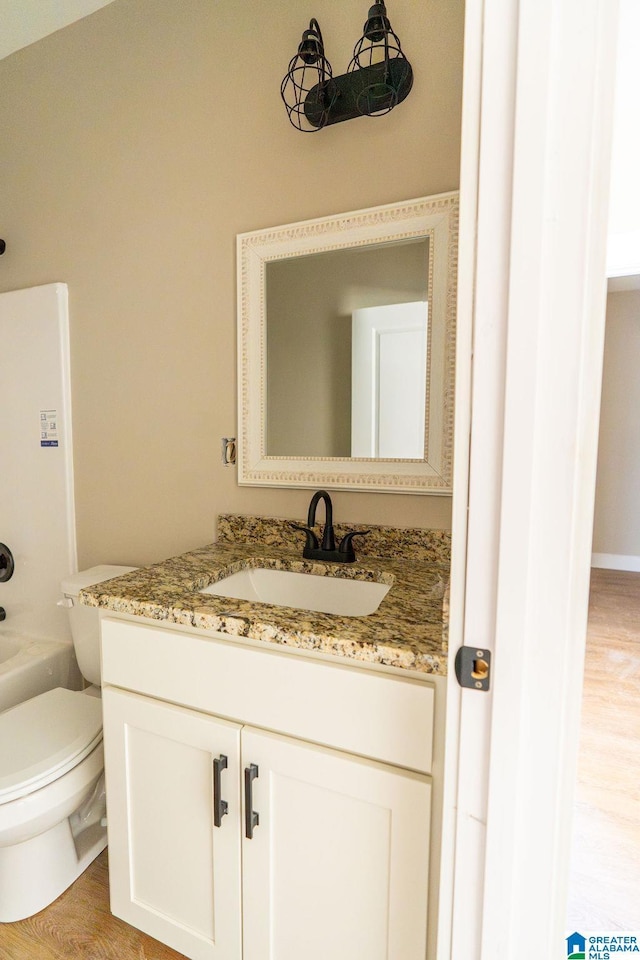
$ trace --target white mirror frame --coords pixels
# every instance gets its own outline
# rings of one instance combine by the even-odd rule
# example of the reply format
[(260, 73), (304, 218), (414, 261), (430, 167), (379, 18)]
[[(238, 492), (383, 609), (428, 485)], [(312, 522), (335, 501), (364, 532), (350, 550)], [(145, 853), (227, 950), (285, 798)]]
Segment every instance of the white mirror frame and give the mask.
[[(455, 322), (458, 236), (458, 192), (453, 192), (239, 235), (237, 239), (238, 298), (238, 484), (254, 486), (327, 488), (400, 493), (451, 494), (455, 357)], [(266, 310), (265, 279), (267, 262), (342, 249), (414, 239), (428, 236), (428, 300), (429, 322), (424, 460), (270, 456), (266, 454)]]

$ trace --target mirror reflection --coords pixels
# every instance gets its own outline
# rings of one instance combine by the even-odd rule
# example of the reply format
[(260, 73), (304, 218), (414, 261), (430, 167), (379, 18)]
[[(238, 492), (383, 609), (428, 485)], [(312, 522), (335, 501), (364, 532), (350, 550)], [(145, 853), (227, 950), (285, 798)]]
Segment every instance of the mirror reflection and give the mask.
[(266, 455), (278, 457), (386, 458), (423, 459), (425, 455), (425, 417), (429, 340), (428, 304), (429, 240), (427, 236), (385, 243), (333, 250), (270, 261), (266, 263), (265, 280), (267, 309), (266, 338)]

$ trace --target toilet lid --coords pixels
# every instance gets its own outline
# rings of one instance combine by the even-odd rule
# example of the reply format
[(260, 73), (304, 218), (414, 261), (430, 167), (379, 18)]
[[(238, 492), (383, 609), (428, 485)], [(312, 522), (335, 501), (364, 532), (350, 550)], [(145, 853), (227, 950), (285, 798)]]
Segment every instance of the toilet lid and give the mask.
[(100, 699), (62, 688), (55, 688), (20, 704), (0, 714), (0, 804), (16, 799), (34, 791), (57, 779), (84, 759), (102, 739), (102, 708)]

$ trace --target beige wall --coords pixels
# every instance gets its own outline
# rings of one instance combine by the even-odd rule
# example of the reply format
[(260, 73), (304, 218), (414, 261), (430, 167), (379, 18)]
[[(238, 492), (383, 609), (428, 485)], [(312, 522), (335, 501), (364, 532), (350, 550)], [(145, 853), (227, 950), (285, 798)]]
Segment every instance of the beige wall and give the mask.
[(607, 303), (605, 347), (593, 548), (594, 553), (640, 558), (640, 290), (608, 294)]
[[(385, 119), (356, 119), (307, 136), (290, 128), (277, 91), (283, 74), (310, 16), (318, 17), (336, 73), (344, 71), (367, 12), (362, 0), (315, 0), (307, 2), (241, 0), (117, 0), (101, 11), (0, 62), (2, 156), (0, 232), (9, 246), (0, 263), (0, 291), (63, 280), (70, 291), (77, 524), (80, 562), (150, 562), (212, 540), (217, 513), (230, 510), (299, 518), (305, 514), (310, 491), (238, 488), (234, 469), (220, 463), (220, 437), (236, 433), (235, 234), (243, 231), (455, 189), (458, 184), (463, 0), (402, 0), (389, 11), (415, 69), (415, 87), (407, 101)], [(451, 522), (448, 498), (371, 494), (335, 493), (337, 518), (359, 522), (445, 527)]]

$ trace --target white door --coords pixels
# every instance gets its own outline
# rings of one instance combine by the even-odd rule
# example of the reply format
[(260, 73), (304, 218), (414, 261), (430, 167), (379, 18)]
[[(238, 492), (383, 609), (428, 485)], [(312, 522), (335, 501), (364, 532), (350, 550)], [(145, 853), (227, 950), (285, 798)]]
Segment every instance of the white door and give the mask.
[[(609, 0), (467, 0), (466, 18), (459, 270), (454, 506), (454, 549), (451, 588), (450, 677), (447, 724), (448, 746), (438, 960), (500, 960), (566, 957), (565, 926), (572, 799), (576, 765), (587, 606), (604, 320), (607, 202), (617, 2)], [(452, 663), (460, 644), (494, 652), (490, 694), (459, 690)]]
[(352, 420), (351, 457), (424, 459), (425, 409), (427, 363), (428, 303), (421, 301), (356, 309), (352, 315)]
[[(240, 817), (239, 726), (152, 699), (108, 688), (103, 691), (105, 722), (105, 760), (109, 781), (108, 803), (111, 910), (117, 916), (194, 960), (238, 960), (241, 956)], [(228, 806), (217, 827), (215, 802), (224, 801)], [(218, 764), (218, 772), (213, 765), (225, 756), (226, 766)], [(220, 788), (219, 796), (213, 786), (218, 780)]]
[(426, 952), (430, 802), (430, 782), (425, 777), (244, 727), (242, 734), (243, 769), (253, 771), (248, 810), (260, 817), (250, 839), (245, 826), (243, 844), (244, 960), (424, 960)]

